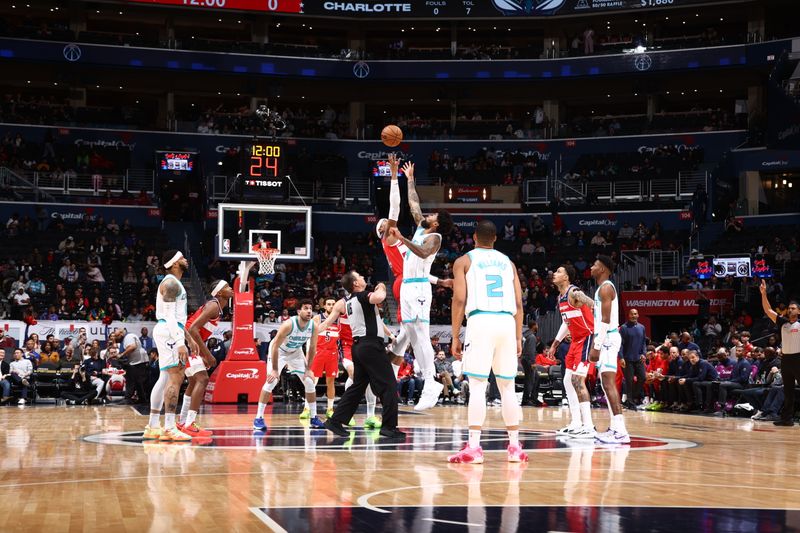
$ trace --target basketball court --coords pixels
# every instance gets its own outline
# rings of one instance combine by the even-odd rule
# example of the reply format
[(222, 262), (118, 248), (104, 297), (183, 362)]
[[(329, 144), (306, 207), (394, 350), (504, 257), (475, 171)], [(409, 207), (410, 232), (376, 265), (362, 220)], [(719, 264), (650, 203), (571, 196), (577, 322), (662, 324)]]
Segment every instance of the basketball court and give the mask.
[[(204, 406), (203, 423), (216, 433), (212, 438), (187, 444), (142, 443), (141, 430), (147, 418), (131, 407), (73, 407), (40, 405), (23, 410), (5, 409), (2, 421), (2, 528), (11, 531), (143, 530), (318, 531), (697, 531), (794, 531), (800, 528), (800, 495), (795, 433), (748, 420), (637, 412), (627, 415), (632, 445), (607, 449), (590, 443), (557, 439), (553, 430), (564, 425), (568, 412), (560, 408), (525, 408), (520, 441), (531, 456), (529, 464), (507, 464), (505, 456), (505, 435), (499, 409), (490, 408), (482, 443), (487, 454), (484, 465), (447, 465), (446, 458), (466, 437), (466, 406), (439, 407), (419, 415), (408, 408), (401, 409), (400, 428), (409, 432), (405, 443), (384, 443), (360, 428), (348, 440), (298, 424), (299, 405), (290, 410), (280, 403), (269, 406), (265, 417), (270, 431), (254, 436), (251, 426), (254, 406)], [(604, 411), (594, 410), (599, 428), (606, 424)], [(22, 522), (18, 511), (24, 507), (26, 518)]]
[[(257, 396), (267, 369), (254, 350), (252, 275), (248, 283), (236, 283), (232, 348), (212, 378), (200, 416), (213, 435), (185, 443), (142, 440), (148, 410), (126, 406), (72, 406), (41, 404), (21, 410), (6, 409), (0, 422), (2, 458), (2, 525), (4, 530), (57, 531), (108, 529), (160, 531), (180, 530), (283, 531), (679, 531), (793, 531), (800, 528), (800, 468), (796, 460), (795, 433), (743, 419), (686, 416), (667, 413), (626, 413), (632, 444), (608, 446), (556, 436), (555, 431), (568, 421), (567, 407), (524, 408), (519, 441), (530, 456), (529, 464), (506, 462), (507, 437), (499, 407), (490, 409), (481, 442), (487, 456), (484, 465), (447, 464), (446, 458), (467, 439), (467, 406), (441, 406), (419, 414), (410, 407), (401, 408), (400, 428), (408, 433), (402, 442), (381, 439), (378, 430), (353, 429), (347, 439), (299, 422), (300, 405), (276, 402), (265, 412), (266, 433), (251, 430)], [(274, 247), (277, 261), (307, 262), (312, 258), (311, 208), (279, 205), (220, 204), (217, 248), (219, 259), (237, 261), (247, 269), (255, 265), (254, 247)], [(594, 411), (599, 429), (607, 425), (605, 410)]]

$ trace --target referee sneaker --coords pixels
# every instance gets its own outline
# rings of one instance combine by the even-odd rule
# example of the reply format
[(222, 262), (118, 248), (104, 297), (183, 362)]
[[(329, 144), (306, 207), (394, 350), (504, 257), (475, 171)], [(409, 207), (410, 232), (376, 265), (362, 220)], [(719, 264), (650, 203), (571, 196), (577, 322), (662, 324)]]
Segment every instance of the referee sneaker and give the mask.
[(396, 379), (389, 359), (386, 354), (383, 333), (384, 329), (377, 306), (386, 299), (386, 286), (380, 282), (372, 293), (366, 293), (366, 283), (363, 277), (355, 271), (350, 271), (343, 276), (341, 282), (348, 295), (345, 300), (346, 310), (353, 336), (352, 358), (354, 365), (354, 382), (345, 392), (336, 406), (333, 415), (325, 421), (326, 428), (337, 435), (347, 437), (349, 432), (343, 427), (354, 415), (369, 384), (376, 397), (381, 399), (383, 411), (382, 418), (381, 436), (397, 439), (405, 437), (405, 433), (397, 430), (398, 416), (398, 402), (396, 390)]
[(763, 309), (767, 316), (780, 327), (782, 356), (781, 361), (781, 371), (784, 387), (784, 401), (780, 420), (773, 422), (777, 426), (793, 426), (795, 387), (795, 382), (800, 379), (800, 308), (797, 301), (791, 301), (787, 309), (787, 317), (779, 316), (771, 307), (766, 294), (766, 282), (762, 279), (760, 289)]

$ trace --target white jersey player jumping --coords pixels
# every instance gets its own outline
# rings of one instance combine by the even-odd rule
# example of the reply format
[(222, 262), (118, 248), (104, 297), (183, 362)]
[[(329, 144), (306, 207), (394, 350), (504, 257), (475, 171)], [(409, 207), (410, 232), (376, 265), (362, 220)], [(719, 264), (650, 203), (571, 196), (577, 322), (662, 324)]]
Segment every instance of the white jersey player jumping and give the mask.
[(452, 218), (447, 211), (441, 211), (423, 217), (414, 182), (414, 164), (407, 164), (404, 168), (408, 181), (408, 202), (413, 219), (418, 226), (413, 238), (409, 240), (402, 236), (396, 227), (390, 229), (389, 234), (398, 239), (408, 248), (403, 263), (403, 278), (400, 293), (400, 302), (402, 323), (414, 352), (417, 368), (425, 383), (419, 401), (414, 408), (418, 411), (434, 407), (444, 386), (434, 379), (434, 354), (430, 336), (430, 312), (432, 297), (432, 291), (429, 278), (431, 266), (442, 244), (442, 234), (449, 234), (453, 226)]
[(483, 463), (483, 453), (480, 444), (481, 429), (486, 417), (485, 396), (490, 372), (494, 371), (502, 402), (502, 415), (509, 435), (508, 462), (526, 462), (528, 457), (519, 444), (519, 421), (521, 413), (515, 392), (518, 358), (522, 348), (522, 305), (520, 284), (515, 265), (508, 257), (493, 249), (496, 238), (496, 227), (490, 220), (481, 220), (477, 225), (474, 234), (475, 248), (455, 261), (453, 268), (454, 280), (454, 293), (452, 305), (452, 339), (451, 351), (455, 355), (462, 353), (460, 335), (463, 319), (467, 316), (467, 328), (463, 344), (463, 374), (469, 377), (470, 397), (468, 408), (469, 440), (460, 451), (447, 459), (451, 463)]

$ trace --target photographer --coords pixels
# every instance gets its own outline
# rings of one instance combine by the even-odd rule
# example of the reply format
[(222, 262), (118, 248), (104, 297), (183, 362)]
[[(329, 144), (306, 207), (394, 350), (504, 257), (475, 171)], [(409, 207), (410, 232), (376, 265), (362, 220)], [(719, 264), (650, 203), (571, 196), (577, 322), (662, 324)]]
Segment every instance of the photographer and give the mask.
[(97, 395), (97, 391), (92, 385), (83, 366), (74, 365), (71, 377), (71, 381), (75, 388), (69, 391), (62, 391), (61, 398), (65, 400), (67, 404), (72, 405), (84, 404), (94, 399)]

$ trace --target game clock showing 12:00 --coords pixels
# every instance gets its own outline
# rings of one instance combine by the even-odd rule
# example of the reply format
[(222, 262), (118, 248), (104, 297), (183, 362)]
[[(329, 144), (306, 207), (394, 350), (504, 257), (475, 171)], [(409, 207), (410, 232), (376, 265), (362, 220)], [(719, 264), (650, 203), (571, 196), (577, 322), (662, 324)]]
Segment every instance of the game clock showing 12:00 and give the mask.
[(249, 179), (272, 179), (281, 177), (280, 167), (281, 169), (282, 145), (271, 143), (258, 143), (250, 146), (245, 170)]

